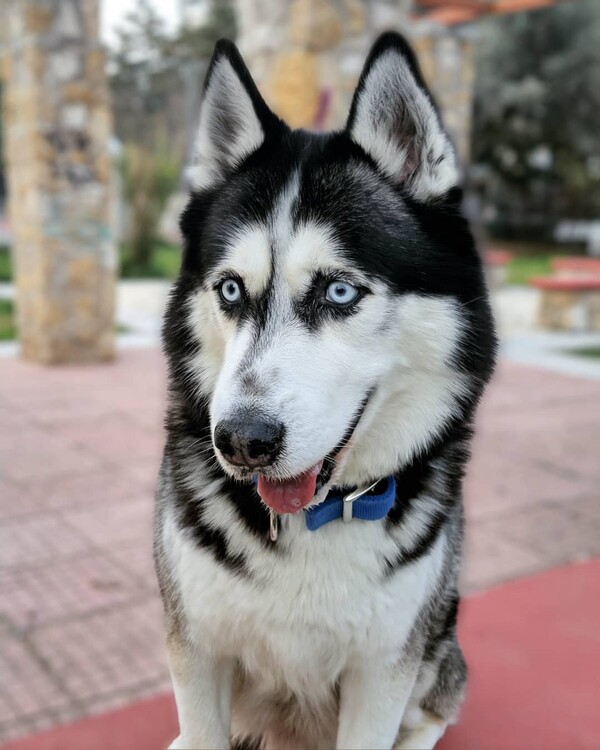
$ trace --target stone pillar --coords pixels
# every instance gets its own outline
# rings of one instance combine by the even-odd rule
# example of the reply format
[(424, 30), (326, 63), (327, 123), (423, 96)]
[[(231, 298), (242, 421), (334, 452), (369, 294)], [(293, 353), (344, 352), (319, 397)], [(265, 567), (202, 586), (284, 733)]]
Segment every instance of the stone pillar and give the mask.
[(2, 0), (6, 34), (3, 47), (5, 154), (7, 166), (10, 220), (13, 238), (13, 263), (16, 279), (19, 336), (24, 357), (44, 363), (103, 361), (112, 358), (114, 349), (114, 306), (117, 257), (111, 223), (111, 161), (109, 146), (112, 125), (103, 51), (98, 38), (98, 0)]
[(415, 24), (412, 35), (412, 42), (419, 59), (424, 76), (433, 93), (442, 113), (446, 127), (457, 149), (461, 161), (464, 165), (469, 159), (474, 83), (474, 54), (472, 32), (425, 22)]
[(381, 31), (394, 29), (406, 32), (407, 14), (412, 0), (276, 0), (237, 0), (238, 42), (249, 66), (270, 106), (292, 126), (313, 129), (330, 129), (342, 126), (347, 116), (353, 91), (370, 44)]
[(328, 129), (341, 127), (346, 119), (354, 89), (368, 50), (377, 35), (386, 30), (397, 30), (407, 35), (415, 47), (426, 79), (439, 103), (446, 124), (463, 162), (467, 161), (469, 152), (473, 83), (473, 42), (468, 32), (427, 21), (418, 21), (408, 17), (413, 0), (248, 0), (236, 0), (240, 48), (269, 104), (292, 126), (313, 129)]

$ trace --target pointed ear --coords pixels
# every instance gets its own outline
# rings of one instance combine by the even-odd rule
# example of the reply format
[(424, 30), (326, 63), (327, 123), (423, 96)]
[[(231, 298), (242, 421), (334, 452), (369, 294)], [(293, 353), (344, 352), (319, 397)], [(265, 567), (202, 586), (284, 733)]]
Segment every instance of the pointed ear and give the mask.
[(281, 123), (263, 100), (236, 46), (228, 40), (223, 39), (217, 42), (206, 78), (200, 109), (200, 117), (194, 145), (194, 158), (189, 174), (193, 190), (202, 190), (214, 187), (223, 182), (232, 171), (250, 154), (262, 145), (268, 131)]
[(352, 103), (346, 129), (351, 138), (369, 154), (385, 174), (402, 186), (416, 199), (424, 201), (443, 195), (459, 182), (459, 172), (454, 149), (442, 125), (438, 111), (421, 75), (415, 56), (407, 42), (400, 35), (390, 32), (381, 36), (374, 45), (365, 64)]

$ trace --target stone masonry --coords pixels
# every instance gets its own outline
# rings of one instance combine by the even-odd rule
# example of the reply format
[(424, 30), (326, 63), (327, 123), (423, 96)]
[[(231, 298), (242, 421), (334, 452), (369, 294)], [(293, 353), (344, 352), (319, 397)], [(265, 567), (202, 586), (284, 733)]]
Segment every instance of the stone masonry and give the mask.
[(442, 110), (445, 122), (463, 161), (468, 158), (473, 80), (472, 43), (467, 33), (427, 21), (416, 21), (408, 16), (412, 0), (282, 0), (276, 3), (269, 0), (237, 0), (239, 43), (253, 74), (271, 106), (292, 126), (319, 130), (343, 127), (355, 86), (370, 45), (379, 33), (392, 29), (407, 34), (415, 47), (425, 76)]
[(238, 38), (241, 50), (269, 104), (292, 126), (314, 129), (339, 128), (347, 115), (352, 94), (370, 44), (377, 34), (389, 28), (405, 29), (409, 0), (287, 0), (275, 3), (270, 0), (237, 0)]
[(460, 159), (464, 163), (468, 160), (472, 115), (474, 74), (473, 43), (472, 34), (468, 31), (440, 25), (425, 21), (415, 25), (412, 35), (412, 42), (419, 59), (423, 74), (431, 88), (442, 113), (445, 125), (456, 147)]
[(111, 226), (112, 212), (110, 138), (112, 126), (104, 57), (98, 38), (98, 0), (3, 0), (2, 20), (5, 36), (0, 49), (4, 82), (4, 107), (5, 141), (17, 300), (18, 324), (23, 357), (44, 363), (97, 361), (112, 359), (114, 342), (114, 302), (117, 259)]

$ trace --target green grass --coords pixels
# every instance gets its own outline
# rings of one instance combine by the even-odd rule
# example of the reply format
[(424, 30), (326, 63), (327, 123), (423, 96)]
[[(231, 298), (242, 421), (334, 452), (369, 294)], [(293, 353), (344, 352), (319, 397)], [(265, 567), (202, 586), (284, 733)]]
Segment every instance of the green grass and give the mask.
[[(507, 283), (514, 285), (527, 285), (532, 277), (550, 275), (552, 258), (573, 252), (570, 248), (561, 249), (546, 245), (530, 245), (519, 243), (494, 243), (494, 248), (512, 250), (516, 254), (507, 267)], [(130, 279), (174, 279), (178, 272), (182, 253), (178, 246), (165, 243), (157, 244), (150, 263), (145, 266), (135, 265), (125, 244), (121, 248), (121, 278)], [(11, 281), (10, 253), (6, 247), (0, 247), (0, 281)]]
[(150, 263), (145, 266), (136, 265), (131, 257), (126, 245), (122, 246), (121, 251), (121, 278), (131, 279), (136, 278), (171, 279), (175, 278), (179, 270), (181, 258), (181, 250), (178, 246), (162, 243), (156, 246)]
[(600, 359), (600, 346), (595, 347), (588, 347), (572, 349), (567, 350), (565, 353), (572, 355), (590, 358)]
[(527, 285), (531, 278), (551, 274), (551, 262), (554, 257), (575, 256), (581, 256), (583, 252), (583, 247), (569, 243), (558, 245), (546, 242), (538, 242), (511, 240), (489, 240), (488, 245), (498, 250), (505, 250), (513, 253), (514, 257), (509, 263), (507, 269), (507, 283), (514, 285)]
[(551, 260), (559, 254), (557, 253), (544, 253), (546, 254), (526, 255), (517, 255), (509, 262), (507, 270), (507, 283), (514, 285), (527, 285), (531, 278), (538, 276), (544, 276), (551, 273)]
[[(156, 246), (150, 263), (145, 266), (136, 265), (131, 258), (127, 246), (122, 246), (120, 251), (121, 269), (121, 278), (132, 279), (138, 278), (165, 279), (172, 279), (176, 277), (179, 270), (181, 251), (178, 246), (162, 243)], [(10, 253), (7, 247), (0, 246), (0, 282), (10, 282), (12, 278), (12, 271)]]
[(7, 282), (11, 281), (12, 277), (11, 259), (9, 249), (5, 246), (0, 246), (0, 282)]
[(15, 322), (14, 309), (12, 300), (4, 299), (0, 299), (0, 341), (6, 341), (16, 339), (16, 327)]

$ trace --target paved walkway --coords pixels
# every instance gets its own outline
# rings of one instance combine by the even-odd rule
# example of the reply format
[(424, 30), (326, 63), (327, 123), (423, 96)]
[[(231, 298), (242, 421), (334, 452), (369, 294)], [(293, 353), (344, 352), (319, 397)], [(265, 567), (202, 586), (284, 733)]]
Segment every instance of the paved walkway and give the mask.
[[(556, 568), (513, 581), (462, 600), (459, 622), (459, 637), (469, 668), (467, 694), (457, 725), (449, 727), (437, 750), (596, 750), (600, 733), (600, 715), (597, 704), (597, 676), (594, 666), (600, 661), (600, 636), (597, 626), (600, 616), (600, 555), (589, 561)], [(163, 750), (177, 734), (177, 718), (172, 692), (167, 692), (111, 711), (8, 743), (5, 750)]]
[[(150, 546), (152, 491), (160, 456), (164, 368), (158, 350), (125, 350), (114, 365), (45, 369), (8, 358), (0, 362), (0, 740), (13, 738), (148, 697), (168, 689), (160, 610), (152, 568)], [(600, 382), (555, 374), (517, 364), (503, 363), (484, 403), (465, 493), (468, 524), (464, 590), (470, 593), (533, 572), (600, 553)]]

